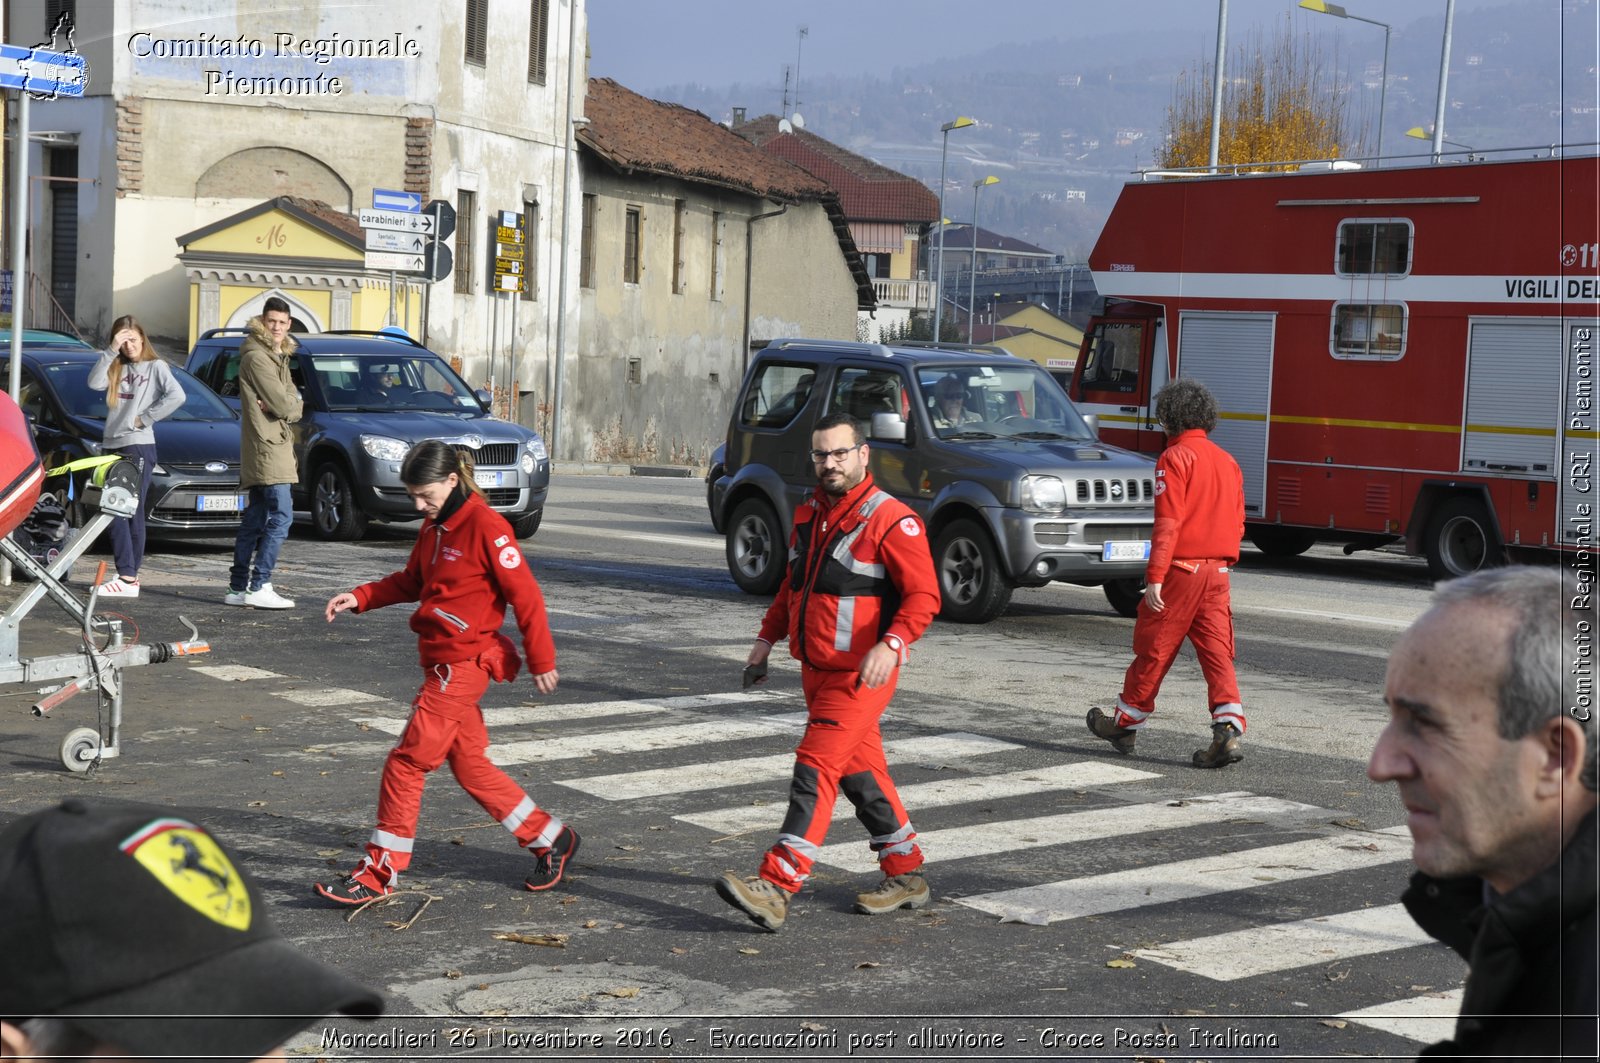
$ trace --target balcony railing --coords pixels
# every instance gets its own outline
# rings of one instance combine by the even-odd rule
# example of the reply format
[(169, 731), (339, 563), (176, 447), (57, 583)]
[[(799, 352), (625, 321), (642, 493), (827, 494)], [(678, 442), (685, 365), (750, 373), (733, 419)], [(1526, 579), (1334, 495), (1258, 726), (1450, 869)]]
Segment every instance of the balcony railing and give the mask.
[(878, 304), (883, 307), (919, 310), (931, 310), (933, 306), (933, 295), (934, 287), (932, 281), (889, 278), (874, 278), (874, 288)]

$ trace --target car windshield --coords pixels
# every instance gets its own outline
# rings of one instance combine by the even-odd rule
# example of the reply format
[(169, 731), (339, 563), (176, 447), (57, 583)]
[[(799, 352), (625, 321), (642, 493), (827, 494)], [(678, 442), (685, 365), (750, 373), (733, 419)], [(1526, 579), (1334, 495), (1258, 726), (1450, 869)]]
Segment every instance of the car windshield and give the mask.
[(428, 411), (480, 415), (484, 410), (470, 388), (438, 357), (428, 353), (400, 353), (315, 353), (308, 356), (311, 373), (315, 376), (331, 411)]
[(1094, 439), (1093, 433), (1057, 383), (1042, 367), (1020, 359), (1015, 365), (921, 366), (917, 373), (923, 404), (938, 436), (956, 440), (1005, 438), (1039, 440), (1065, 439), (1088, 442)]
[[(69, 414), (104, 421), (108, 411), (105, 391), (92, 389), (87, 384), (92, 364), (86, 361), (45, 365), (41, 367), (52, 388)], [(238, 416), (208, 387), (183, 368), (169, 365), (169, 369), (185, 392), (184, 403), (167, 419), (177, 421), (233, 421)]]

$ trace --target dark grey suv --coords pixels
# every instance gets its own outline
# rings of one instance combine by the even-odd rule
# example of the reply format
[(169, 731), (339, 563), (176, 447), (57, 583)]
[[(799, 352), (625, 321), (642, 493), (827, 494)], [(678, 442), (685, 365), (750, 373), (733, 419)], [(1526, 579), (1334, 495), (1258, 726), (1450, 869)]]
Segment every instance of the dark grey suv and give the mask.
[[(494, 509), (509, 519), (518, 538), (532, 536), (539, 526), (548, 490), (550, 463), (545, 443), (535, 431), (488, 415), (486, 393), (474, 392), (440, 356), (403, 334), (363, 332), (295, 334), (300, 349), (291, 359), (291, 373), (304, 398), (304, 415), (295, 427), (295, 447), (301, 481), (293, 491), (298, 506), (309, 511), (316, 534), (327, 540), (360, 539), (369, 520), (408, 521), (420, 517), (399, 478), (400, 462), (407, 450), (421, 439), (436, 438), (468, 449), (475, 457), (476, 478)], [(236, 408), (239, 402), (238, 371), (243, 329), (216, 329), (205, 332), (188, 356), (187, 368)]]
[(828, 412), (845, 411), (869, 426), (871, 472), (877, 485), (911, 506), (927, 523), (943, 598), (942, 617), (961, 622), (987, 622), (1002, 613), (1014, 588), (1057, 581), (1103, 587), (1109, 601), (1122, 615), (1133, 615), (1140, 597), (1153, 524), (1154, 464), (1149, 458), (1101, 443), (1055, 380), (1036, 364), (995, 349), (951, 349), (786, 339), (774, 341), (755, 358), (743, 384), (707, 494), (714, 526), (725, 533), (729, 574), (748, 593), (772, 593), (782, 577), (793, 508), (816, 486), (808, 453), (812, 425)]

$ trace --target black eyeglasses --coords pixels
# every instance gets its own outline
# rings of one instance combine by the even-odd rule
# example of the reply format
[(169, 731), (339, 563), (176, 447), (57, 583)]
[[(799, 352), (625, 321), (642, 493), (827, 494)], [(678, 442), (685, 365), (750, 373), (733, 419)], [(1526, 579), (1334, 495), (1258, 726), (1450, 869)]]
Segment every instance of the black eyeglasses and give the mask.
[(814, 464), (825, 464), (830, 459), (841, 462), (851, 453), (864, 444), (857, 444), (849, 447), (830, 450), (810, 450), (810, 458)]

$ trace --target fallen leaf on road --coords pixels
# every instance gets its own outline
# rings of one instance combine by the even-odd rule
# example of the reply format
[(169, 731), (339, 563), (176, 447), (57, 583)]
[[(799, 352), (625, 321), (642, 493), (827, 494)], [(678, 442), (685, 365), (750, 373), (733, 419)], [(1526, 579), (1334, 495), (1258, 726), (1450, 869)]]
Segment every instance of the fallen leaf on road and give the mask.
[(670, 949), (671, 953), (678, 955), (683, 955), (687, 954), (688, 950), (684, 948), (675, 946)]
[(876, 968), (881, 967), (881, 963), (873, 961), (863, 961), (855, 965), (856, 970)]
[(333, 857), (341, 855), (344, 850), (338, 849), (328, 849), (324, 850), (317, 850), (316, 855), (323, 857)]
[(570, 935), (562, 934), (526, 934), (507, 932), (502, 932), (491, 935), (496, 939), (528, 944), (562, 948), (566, 947)]
[(761, 950), (749, 947), (745, 947), (738, 950), (739, 953), (745, 955), (759, 955)]
[(588, 929), (594, 929), (599, 925), (597, 919), (590, 919), (582, 924), (583, 928)]
[(248, 801), (248, 807), (256, 808), (265, 807), (268, 802), (262, 801)]
[(286, 773), (282, 770), (276, 770), (270, 773), (274, 777), (284, 777)]
[(1107, 961), (1106, 966), (1110, 968), (1127, 969), (1137, 967), (1134, 961), (1123, 958), (1119, 958)]
[(1320, 1020), (1321, 1024), (1337, 1029), (1342, 1029), (1346, 1028), (1348, 1024), (1346, 1021), (1337, 1019), (1326, 1019)]
[(458, 979), (463, 977), (463, 971), (452, 969), (445, 972), (445, 977), (449, 979)]
[(620, 987), (608, 990), (602, 991), (602, 995), (610, 996), (614, 998), (625, 999), (630, 999), (638, 996), (640, 992), (640, 987)]

